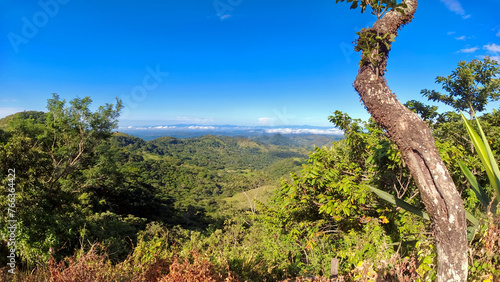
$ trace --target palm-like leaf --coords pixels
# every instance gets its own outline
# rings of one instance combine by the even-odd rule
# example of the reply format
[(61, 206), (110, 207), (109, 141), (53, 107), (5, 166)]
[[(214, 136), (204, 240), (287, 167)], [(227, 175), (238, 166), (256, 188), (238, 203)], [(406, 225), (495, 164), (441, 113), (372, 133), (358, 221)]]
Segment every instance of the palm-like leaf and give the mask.
[[(407, 211), (419, 216), (427, 220), (431, 220), (430, 219), (429, 215), (421, 209), (414, 206), (386, 192), (371, 186), (368, 186), (370, 190), (376, 194), (381, 198), (386, 201), (404, 209)], [(479, 220), (466, 210), (466, 218), (472, 225), (468, 230), (468, 237), (469, 241), (473, 239), (475, 233), (479, 226)]]
[[(476, 116), (474, 115), (481, 137), (479, 135), (472, 127), (468, 122), (468, 121), (462, 113), (461, 115), (463, 119), (468, 133), (471, 139), (479, 157), (484, 167), (489, 180), (497, 196), (492, 206), (492, 210), (496, 210), (495, 209), (498, 203), (498, 197), (500, 194), (500, 170), (489, 145), (488, 141)], [(477, 180), (473, 180), (469, 178), (465, 172), (464, 172), (469, 181), (474, 189), (478, 188), (478, 191), (474, 190), (476, 194), (483, 204), (483, 201), (487, 201), (486, 207), (490, 204), (491, 200), (487, 196), (483, 189), (478, 185), (474, 187), (475, 183), (477, 183)], [(471, 173), (470, 176), (473, 177)]]
[(478, 182), (476, 178), (472, 173), (465, 165), (462, 161), (459, 161), (459, 164), (460, 168), (467, 179), (471, 185), (472, 190), (475, 192), (476, 196), (480, 201), (484, 207), (486, 207), (490, 204), (491, 200), (490, 199), (483, 188)]

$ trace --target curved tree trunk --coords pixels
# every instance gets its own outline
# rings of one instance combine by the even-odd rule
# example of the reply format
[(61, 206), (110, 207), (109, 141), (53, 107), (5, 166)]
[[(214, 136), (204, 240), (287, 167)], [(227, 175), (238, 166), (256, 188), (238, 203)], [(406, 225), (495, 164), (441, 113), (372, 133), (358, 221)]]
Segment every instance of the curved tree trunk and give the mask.
[[(372, 116), (387, 132), (391, 140), (397, 144), (415, 180), (426, 208), (431, 218), (435, 237), (438, 260), (437, 281), (466, 281), (468, 260), (465, 210), (460, 196), (449, 173), (442, 160), (435, 146), (435, 142), (428, 125), (412, 112), (399, 102), (388, 86), (384, 76), (389, 50), (382, 50), (382, 55), (378, 60), (378, 68), (373, 66), (369, 60), (362, 61), (354, 86)], [(417, 0), (407, 0), (404, 14), (397, 11), (389, 11), (370, 28), (362, 32), (375, 32), (379, 34), (392, 34), (397, 36), (398, 29), (411, 21), (416, 10)], [(412, 62), (407, 62), (410, 70)]]

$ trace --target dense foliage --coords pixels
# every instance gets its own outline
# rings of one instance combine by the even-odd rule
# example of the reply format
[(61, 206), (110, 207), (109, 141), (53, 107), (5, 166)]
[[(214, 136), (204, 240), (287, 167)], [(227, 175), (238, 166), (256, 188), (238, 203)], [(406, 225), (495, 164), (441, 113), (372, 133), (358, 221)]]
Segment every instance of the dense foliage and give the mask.
[[(344, 138), (327, 146), (317, 147), (307, 156), (299, 141), (282, 136), (262, 137), (260, 141), (233, 137), (211, 136), (183, 139), (164, 137), (149, 141), (113, 131), (121, 105), (106, 105), (93, 112), (89, 110), (90, 98), (76, 99), (67, 104), (55, 96), (48, 102), (48, 112), (23, 112), (0, 121), (0, 173), (2, 185), (8, 187), (8, 168), (15, 168), (17, 236), (15, 253), (23, 261), (17, 272), (22, 279), (64, 281), (84, 277), (94, 281), (180, 281), (181, 277), (211, 281), (273, 281), (286, 279), (330, 276), (330, 259), (338, 258), (341, 279), (378, 279), (408, 281), (430, 281), (435, 275), (435, 243), (427, 220), (388, 202), (371, 192), (374, 187), (418, 209), (423, 209), (416, 186), (397, 148), (375, 122), (355, 120), (338, 110), (328, 119), (344, 133)], [(460, 169), (459, 159), (470, 169), (491, 200), (495, 194), (473, 149), (460, 116), (452, 112), (438, 114), (437, 109), (412, 100), (408, 105), (431, 124), (440, 153), (464, 199), (467, 210), (479, 220), (480, 224), (470, 242), (470, 278), (476, 281), (500, 279), (500, 248), (498, 215), (489, 213), (480, 203)], [(500, 111), (494, 111), (479, 118), (494, 155), (498, 158), (500, 150)], [(2, 213), (0, 252), (4, 261), (8, 252), (7, 213)], [(7, 194), (1, 194), (0, 201), (3, 211), (8, 208)]]
[[(26, 267), (47, 263), (51, 254), (60, 259), (71, 254), (85, 242), (100, 242), (106, 246), (113, 259), (124, 259), (131, 250), (136, 241), (138, 231), (144, 229), (147, 223), (156, 221), (170, 226), (179, 225), (185, 228), (204, 230), (210, 224), (221, 224), (225, 218), (217, 213), (223, 198), (270, 183), (300, 166), (300, 162), (305, 156), (303, 148), (265, 144), (247, 139), (209, 136), (184, 140), (166, 137), (148, 141), (121, 133), (112, 133), (121, 107), (120, 101), (115, 105), (106, 105), (93, 112), (89, 109), (91, 98), (75, 99), (68, 104), (55, 95), (48, 102), (48, 112), (23, 112), (4, 119), (0, 131), (0, 158), (2, 183), (7, 187), (9, 169), (15, 170), (15, 198), (16, 213), (11, 216), (18, 221), (16, 244), (18, 255)], [(8, 239), (7, 213), (2, 213), (2, 237)], [(6, 194), (1, 194), (2, 209), (7, 210), (9, 203)], [(274, 163), (289, 163), (287, 172), (279, 170)], [(2, 241), (2, 249), (7, 252), (7, 241)]]

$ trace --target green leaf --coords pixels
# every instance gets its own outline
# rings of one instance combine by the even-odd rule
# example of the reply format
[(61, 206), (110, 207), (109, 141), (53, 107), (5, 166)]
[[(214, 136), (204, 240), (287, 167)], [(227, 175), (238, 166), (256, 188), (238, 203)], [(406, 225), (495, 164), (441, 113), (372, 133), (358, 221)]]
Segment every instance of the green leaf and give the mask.
[(466, 219), (470, 222), (475, 226), (478, 226), (479, 224), (479, 220), (470, 213), (469, 211), (465, 210), (466, 215)]
[(480, 124), (478, 119), (474, 112), (474, 116), (485, 148), (487, 153), (487, 159), (489, 162), (489, 167), (491, 168), (492, 172), (492, 178), (490, 178), (491, 185), (496, 189), (497, 195), (498, 196), (500, 196), (500, 170), (489, 145), (488, 140), (485, 135)]
[(469, 242), (473, 240), (477, 230), (480, 226), (481, 225), (472, 225), (474, 226), (469, 226), (467, 229), (467, 234), (468, 240)]
[(460, 168), (467, 179), (471, 185), (472, 190), (475, 192), (476, 196), (480, 201), (486, 209), (491, 201), (482, 187), (481, 187), (476, 178), (472, 173), (465, 165), (462, 161), (459, 161), (459, 164)]
[[(488, 157), (488, 153), (485, 145), (478, 134), (477, 133), (468, 122), (468, 121), (463, 114), (461, 112), (462, 120), (463, 118), (468, 133), (474, 146), (476, 149), (479, 157), (484, 166), (489, 179), (494, 179), (493, 172), (491, 165), (491, 162), (487, 159)], [(486, 145), (488, 145), (487, 142)]]
[[(479, 137), (478, 133), (469, 125), (468, 121), (461, 112), (462, 119), (463, 119), (468, 133), (471, 139), (479, 157), (482, 163), (485, 168), (486, 173), (492, 186), (497, 194), (497, 199), (500, 194), (500, 172), (496, 161), (494, 157), (490, 147), (487, 139), (477, 118), (474, 113), (477, 125), (481, 135), (481, 137)], [(495, 209), (498, 202), (496, 198), (491, 208)]]
[[(422, 210), (400, 199), (399, 199), (392, 195), (386, 192), (376, 188), (369, 186), (369, 189), (380, 197), (388, 202), (393, 204), (406, 210), (427, 220), (431, 220), (428, 214)], [(478, 219), (474, 217), (471, 213), (466, 210), (466, 217), (472, 224), (476, 225), (480, 224), (479, 223)]]
[(423, 258), (422, 263), (423, 264), (432, 264), (433, 260), (434, 259), (430, 256), (427, 256)]
[(406, 210), (427, 220), (431, 220), (430, 219), (429, 215), (420, 209), (411, 205), (404, 201), (386, 192), (371, 186), (369, 186), (369, 189), (376, 194), (381, 198), (386, 201), (393, 204)]

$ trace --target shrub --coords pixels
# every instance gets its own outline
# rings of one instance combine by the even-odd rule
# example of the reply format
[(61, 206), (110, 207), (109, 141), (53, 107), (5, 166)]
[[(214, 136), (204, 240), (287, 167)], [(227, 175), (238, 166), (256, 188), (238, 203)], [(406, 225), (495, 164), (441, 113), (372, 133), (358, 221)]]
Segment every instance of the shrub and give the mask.
[(160, 282), (181, 282), (196, 281), (219, 282), (223, 282), (239, 281), (235, 275), (229, 270), (229, 265), (225, 264), (226, 270), (226, 274), (217, 269), (213, 263), (209, 260), (207, 256), (203, 256), (197, 252), (192, 252), (190, 256), (186, 256), (182, 261), (178, 256), (174, 256), (174, 262), (169, 266), (170, 273), (164, 276), (159, 279)]

